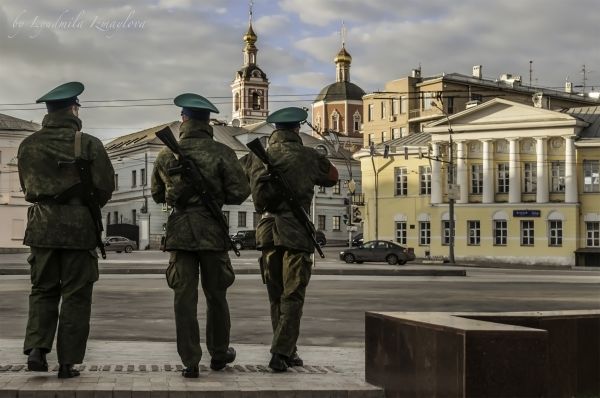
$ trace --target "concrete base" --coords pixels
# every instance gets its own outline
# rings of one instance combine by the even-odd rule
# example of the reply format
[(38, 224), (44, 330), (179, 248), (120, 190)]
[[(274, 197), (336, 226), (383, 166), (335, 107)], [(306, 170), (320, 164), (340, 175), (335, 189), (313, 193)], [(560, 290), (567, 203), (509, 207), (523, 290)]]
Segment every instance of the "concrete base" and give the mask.
[(600, 396), (600, 311), (571, 311), (515, 313), (366, 313), (366, 381), (385, 388), (386, 397), (549, 397)]

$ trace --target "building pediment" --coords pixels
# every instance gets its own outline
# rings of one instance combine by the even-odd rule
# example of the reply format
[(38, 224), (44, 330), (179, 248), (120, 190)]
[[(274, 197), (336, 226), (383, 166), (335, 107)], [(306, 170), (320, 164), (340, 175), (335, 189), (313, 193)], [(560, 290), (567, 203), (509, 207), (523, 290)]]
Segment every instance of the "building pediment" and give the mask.
[(473, 131), (483, 131), (517, 129), (527, 129), (557, 127), (578, 126), (584, 127), (586, 123), (566, 113), (544, 109), (498, 98), (494, 99), (446, 118), (440, 119), (425, 126), (425, 131), (434, 134), (447, 134), (449, 124), (454, 133)]

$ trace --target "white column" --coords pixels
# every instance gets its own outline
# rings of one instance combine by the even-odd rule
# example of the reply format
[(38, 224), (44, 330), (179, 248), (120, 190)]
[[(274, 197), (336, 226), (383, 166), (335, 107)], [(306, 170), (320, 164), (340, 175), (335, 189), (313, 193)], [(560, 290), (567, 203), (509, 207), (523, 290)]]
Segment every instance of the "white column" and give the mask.
[(432, 180), (431, 181), (431, 204), (437, 204), (442, 203), (442, 192), (441, 169), (441, 163), (435, 159), (439, 156), (439, 144), (433, 142), (432, 147), (432, 155), (433, 159), (431, 161)]
[(537, 176), (536, 199), (537, 203), (547, 203), (549, 200), (549, 181), (547, 157), (547, 142), (545, 137), (538, 137), (536, 140), (537, 168)]
[(460, 188), (460, 196), (456, 203), (468, 203), (468, 195), (469, 191), (468, 186), (468, 175), (467, 162), (466, 145), (465, 141), (457, 141), (457, 183)]
[(566, 146), (565, 151), (565, 203), (578, 203), (578, 188), (577, 183), (575, 147), (573, 136), (564, 137)]
[(493, 150), (492, 140), (483, 140), (483, 192), (482, 203), (493, 203), (495, 198), (494, 192), (495, 188), (495, 178), (494, 167)]
[(519, 153), (519, 138), (510, 138), (509, 143), (509, 203), (521, 203), (521, 170), (519, 162), (520, 158)]

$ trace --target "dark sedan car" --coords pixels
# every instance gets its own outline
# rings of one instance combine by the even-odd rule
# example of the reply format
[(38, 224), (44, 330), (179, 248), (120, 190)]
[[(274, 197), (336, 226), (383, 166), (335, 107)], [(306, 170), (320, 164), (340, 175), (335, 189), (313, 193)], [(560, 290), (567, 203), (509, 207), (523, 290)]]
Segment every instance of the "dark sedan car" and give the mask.
[(376, 262), (386, 262), (391, 265), (398, 264), (402, 265), (415, 259), (414, 251), (413, 251), (393, 242), (377, 240), (375, 241), (369, 241), (355, 248), (345, 250), (340, 252), (340, 259), (348, 263), (361, 263), (365, 261)]

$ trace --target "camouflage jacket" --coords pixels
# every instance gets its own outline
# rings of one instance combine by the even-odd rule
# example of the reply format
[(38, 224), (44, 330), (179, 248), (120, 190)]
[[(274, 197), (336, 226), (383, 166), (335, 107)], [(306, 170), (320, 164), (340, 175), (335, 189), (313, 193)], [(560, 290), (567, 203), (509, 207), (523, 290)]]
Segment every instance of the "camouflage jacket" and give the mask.
[[(35, 204), (28, 209), (28, 221), (24, 239), (24, 245), (38, 247), (93, 250), (96, 246), (95, 227), (88, 208), (75, 198), (57, 201), (57, 196), (81, 182), (75, 164), (63, 164), (59, 167), (59, 162), (70, 162), (74, 160), (74, 142), (75, 132), (80, 130), (82, 126), (81, 120), (68, 110), (47, 114), (43, 120), (41, 129), (23, 140), (18, 150), (18, 167), (21, 186), (27, 201)], [(105, 149), (100, 140), (87, 134), (82, 134), (81, 157), (90, 161), (90, 167), (97, 201), (100, 206), (104, 206), (111, 197), (114, 187), (114, 171)]]
[[(176, 208), (167, 221), (166, 239), (165, 246), (166, 250), (184, 250), (188, 251), (207, 250), (229, 250), (228, 231), (224, 231), (218, 222), (202, 204), (199, 197), (180, 175), (168, 176), (168, 169), (179, 165), (173, 154), (168, 148), (164, 148), (157, 157), (152, 178), (152, 196), (156, 203), (166, 203)], [(212, 128), (208, 123), (190, 119), (180, 125), (180, 146), (183, 152), (193, 160), (207, 181), (209, 191), (219, 206), (240, 204), (250, 195), (250, 189), (240, 164), (234, 151), (224, 144), (214, 141)]]
[[(297, 200), (308, 213), (313, 198), (315, 185), (331, 187), (336, 184), (338, 179), (338, 174), (336, 169), (326, 157), (320, 154), (314, 149), (303, 146), (301, 138), (296, 132), (289, 130), (275, 130), (269, 138), (267, 151), (274, 166), (282, 173), (292, 188)], [(280, 202), (277, 208), (262, 218), (258, 225), (256, 234), (257, 248), (280, 246), (312, 253), (314, 248), (310, 239), (301, 223), (296, 219), (285, 202)], [(260, 184), (260, 177), (267, 175), (267, 171), (263, 163), (254, 154), (250, 154), (241, 159), (251, 186), (253, 200), (255, 204), (265, 201), (264, 196), (274, 196), (273, 201), (280, 201), (276, 193), (265, 184)], [(259, 212), (264, 213), (264, 208), (255, 208)]]

